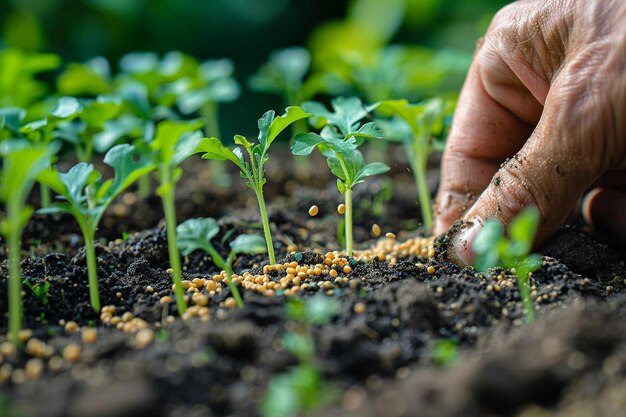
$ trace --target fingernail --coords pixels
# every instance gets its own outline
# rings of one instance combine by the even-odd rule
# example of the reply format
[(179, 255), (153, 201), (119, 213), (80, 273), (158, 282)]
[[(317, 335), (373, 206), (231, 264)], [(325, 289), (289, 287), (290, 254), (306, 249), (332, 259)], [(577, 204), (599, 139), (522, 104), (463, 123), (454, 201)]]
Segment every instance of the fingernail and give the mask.
[(472, 243), (483, 226), (483, 219), (479, 216), (478, 216), (465, 220), (464, 225), (460, 228), (452, 239), (452, 243), (453, 251), (452, 255), (457, 264), (464, 266), (469, 266), (473, 264), (475, 258), (475, 254), (472, 249)]

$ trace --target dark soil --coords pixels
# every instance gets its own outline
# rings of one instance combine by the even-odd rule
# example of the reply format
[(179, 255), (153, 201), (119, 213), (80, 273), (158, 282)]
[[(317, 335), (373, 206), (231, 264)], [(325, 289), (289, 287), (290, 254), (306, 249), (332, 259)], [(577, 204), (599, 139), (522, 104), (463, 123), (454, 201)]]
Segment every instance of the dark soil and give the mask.
[[(341, 312), (328, 324), (311, 327), (316, 347), (315, 358), (327, 384), (339, 390), (338, 401), (318, 411), (319, 416), (612, 416), (623, 415), (626, 404), (626, 303), (624, 263), (610, 247), (577, 228), (565, 227), (539, 251), (544, 255), (544, 266), (531, 277), (538, 319), (527, 325), (513, 276), (502, 271), (479, 275), (469, 268), (462, 269), (439, 256), (436, 260), (405, 258), (393, 266), (382, 262), (353, 262), (352, 282), (330, 291), (341, 303)], [(11, 405), (3, 410), (0, 400), (0, 415), (57, 417), (88, 416), (256, 416), (271, 377), (297, 364), (295, 357), (286, 351), (280, 339), (290, 326), (285, 313), (286, 296), (266, 297), (244, 290), (244, 309), (225, 309), (223, 301), (230, 295), (227, 289), (210, 300), (210, 321), (176, 319), (171, 325), (163, 318), (177, 314), (174, 303), (165, 308), (147, 289), (148, 285), (161, 296), (171, 294), (167, 248), (159, 200), (140, 201), (127, 195), (125, 205), (112, 208), (101, 226), (101, 243), (97, 248), (102, 305), (116, 305), (118, 315), (126, 311), (162, 328), (154, 342), (142, 349), (135, 348), (134, 336), (102, 324), (89, 305), (84, 253), (81, 238), (71, 218), (34, 217), (27, 228), (24, 246), (23, 277), (32, 282), (50, 281), (46, 306), (25, 287), (25, 328), (54, 348), (57, 356), (70, 341), (84, 346), (80, 361), (52, 370), (47, 367), (41, 378), (32, 381), (10, 380), (0, 387), (0, 393)], [(276, 167), (270, 171), (268, 198), (277, 256), (284, 262), (293, 260), (286, 247), (295, 244), (304, 260), (319, 259), (319, 251), (338, 249), (337, 234), (339, 193), (324, 170), (316, 177), (296, 181)], [(187, 167), (187, 179), (179, 184), (178, 219), (206, 216), (218, 217), (222, 232), (213, 240), (221, 253), (227, 252), (222, 238), (245, 232), (260, 232), (252, 192), (238, 183), (226, 190), (211, 186), (204, 166), (194, 162)], [(393, 232), (414, 229), (418, 210), (404, 167), (394, 167), (395, 188), (389, 202), (381, 202), (384, 213), (373, 215), (385, 182), (377, 179), (356, 189), (356, 241), (364, 248), (374, 222)], [(208, 277), (219, 272), (207, 255), (195, 253), (184, 259), (185, 278)], [(434, 345), (444, 338), (459, 345), (459, 358), (452, 364), (435, 366)], [(82, 344), (79, 333), (66, 333), (59, 320), (98, 327), (98, 338), (95, 344)], [(266, 261), (264, 256), (238, 258), (235, 271), (256, 270)], [(30, 355), (1, 359), (15, 369), (23, 368)], [(0, 333), (6, 333), (6, 297), (1, 298)], [(0, 265), (0, 291), (6, 295), (6, 261)], [(296, 295), (303, 298), (328, 291), (312, 286)], [(314, 219), (305, 214), (313, 202), (320, 207), (320, 214)], [(430, 276), (417, 262), (435, 266), (436, 272)], [(355, 303), (365, 304), (366, 313), (354, 313)], [(121, 232), (138, 231), (123, 241)], [(399, 240), (412, 233), (399, 233)]]

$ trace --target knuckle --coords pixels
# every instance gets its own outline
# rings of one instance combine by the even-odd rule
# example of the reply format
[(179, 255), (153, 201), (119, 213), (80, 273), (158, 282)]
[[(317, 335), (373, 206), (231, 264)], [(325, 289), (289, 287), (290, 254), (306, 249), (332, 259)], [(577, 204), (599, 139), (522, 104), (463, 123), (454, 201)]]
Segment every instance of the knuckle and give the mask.
[(504, 164), (494, 179), (491, 185), (494, 197), (496, 211), (495, 215), (502, 220), (505, 224), (509, 224), (522, 210), (528, 207), (534, 206), (538, 208), (543, 219), (545, 212), (545, 199), (538, 187), (536, 182), (529, 181), (521, 170), (518, 165), (509, 161), (509, 163)]

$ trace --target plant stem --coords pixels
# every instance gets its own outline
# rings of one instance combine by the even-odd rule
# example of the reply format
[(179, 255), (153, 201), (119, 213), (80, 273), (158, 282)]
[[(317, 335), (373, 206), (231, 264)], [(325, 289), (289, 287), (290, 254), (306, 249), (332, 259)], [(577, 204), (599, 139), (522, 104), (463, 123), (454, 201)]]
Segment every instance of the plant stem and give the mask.
[(431, 230), (433, 225), (433, 219), (430, 195), (426, 175), (426, 161), (418, 156), (416, 156), (414, 161), (411, 163), (412, 169), (416, 184), (423, 223), (427, 230)]
[(231, 251), (226, 262), (226, 266), (225, 270), (228, 275), (228, 284), (234, 299), (238, 308), (243, 308), (244, 304), (238, 289), (236, 285), (232, 280), (232, 276), (235, 275), (231, 265), (234, 259), (235, 253)]
[[(20, 342), (18, 335), (22, 327), (22, 301), (21, 292), (22, 284), (20, 266), (20, 232), (14, 228), (8, 232), (9, 257), (8, 261), (9, 277), (9, 336), (11, 341), (16, 344)], [(14, 219), (14, 214), (10, 212), (7, 213), (9, 219)], [(14, 220), (11, 224), (14, 224)]]
[(227, 261), (222, 258), (220, 254), (214, 249), (212, 245), (208, 244), (204, 246), (204, 250), (210, 255), (212, 259), (214, 264), (218, 267), (228, 272), (228, 266)]
[(151, 185), (150, 176), (148, 175), (142, 175), (138, 180), (138, 195), (140, 199), (144, 200), (150, 196), (151, 192)]
[(352, 212), (352, 189), (346, 189), (344, 194), (345, 202), (345, 237), (346, 251), (349, 257), (353, 255), (353, 235)]
[(265, 202), (262, 190), (258, 190), (260, 191), (256, 191), (256, 194), (259, 206), (260, 212), (266, 243), (270, 264), (272, 265), (276, 264), (276, 261), (269, 222), (267, 214)]
[(174, 292), (179, 315), (182, 315), (186, 310), (187, 306), (184, 297), (184, 290), (182, 286), (182, 277), (180, 255), (176, 243), (176, 226), (175, 203), (175, 185), (171, 178), (170, 167), (168, 163), (162, 163), (159, 167), (160, 180), (163, 191), (161, 195), (166, 224), (166, 229), (170, 266), (172, 270), (172, 279), (175, 286)]
[(534, 321), (535, 315), (534, 305), (530, 296), (528, 281), (528, 273), (526, 273), (526, 277), (522, 278), (523, 273), (518, 274), (518, 287), (520, 292), (520, 296), (526, 313), (526, 321), (529, 323)]
[(41, 183), (40, 184), (40, 203), (42, 208), (47, 208), (50, 206), (51, 202), (51, 193), (49, 187)]
[(95, 312), (100, 312), (100, 301), (98, 283), (96, 258), (94, 241), (95, 241), (94, 235), (89, 231), (83, 230), (85, 245), (87, 267), (90, 299), (91, 306)]
[[(220, 138), (221, 136), (218, 112), (218, 104), (213, 102), (209, 102), (202, 107), (200, 111), (201, 115), (206, 121), (204, 130), (207, 137), (215, 137)], [(217, 160), (213, 160), (210, 164), (211, 175), (213, 182), (219, 186), (227, 187), (231, 184), (231, 180), (226, 170), (226, 161)]]

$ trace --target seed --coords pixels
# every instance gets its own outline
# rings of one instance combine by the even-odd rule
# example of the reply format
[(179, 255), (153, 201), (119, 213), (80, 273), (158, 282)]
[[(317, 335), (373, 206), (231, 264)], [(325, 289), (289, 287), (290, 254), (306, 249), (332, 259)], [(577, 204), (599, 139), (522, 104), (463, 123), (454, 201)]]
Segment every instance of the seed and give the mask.
[(430, 248), (432, 249), (429, 249), (428, 253), (428, 257), (432, 259), (433, 258), (435, 257), (435, 252), (434, 248)]
[(76, 362), (80, 359), (81, 353), (81, 347), (75, 343), (71, 343), (66, 346), (63, 350), (63, 358), (67, 361), (72, 363)]
[(31, 380), (35, 380), (40, 378), (43, 373), (44, 368), (44, 364), (42, 360), (37, 358), (34, 358), (27, 361), (24, 369), (26, 378)]
[(19, 331), (18, 335), (18, 339), (23, 343), (27, 342), (32, 336), (32, 330), (28, 329), (23, 329)]
[(329, 273), (330, 276), (334, 278), (338, 276), (338, 272), (334, 269), (331, 269)]
[(73, 333), (79, 330), (79, 328), (78, 324), (74, 321), (70, 321), (66, 323), (64, 328), (67, 333)]
[(337, 210), (340, 215), (343, 215), (345, 213), (346, 209), (346, 208), (345, 204), (339, 204), (337, 208)]
[(387, 232), (385, 236), (390, 239), (396, 239), (396, 235), (395, 234), (391, 232)]
[(354, 305), (353, 310), (356, 314), (364, 314), (366, 311), (366, 307), (364, 303), (359, 302)]
[(208, 299), (205, 295), (200, 292), (199, 292), (192, 294), (192, 300), (196, 305), (200, 306), (204, 306), (208, 305)]
[(142, 349), (148, 346), (154, 339), (154, 331), (149, 328), (143, 328), (137, 332), (134, 342), (134, 346), (137, 348)]
[(232, 297), (227, 297), (224, 302), (224, 306), (227, 308), (235, 308), (236, 306), (236, 302), (234, 298)]
[(133, 315), (132, 313), (127, 311), (128, 312), (123, 313), (122, 317), (121, 318), (123, 322), (128, 322), (133, 319)]
[(88, 327), (84, 327), (82, 330), (81, 336), (81, 340), (86, 344), (90, 344), (94, 343), (97, 339), (98, 334), (97, 329)]
[(311, 206), (308, 212), (310, 216), (314, 217), (315, 216), (318, 214), (319, 210), (318, 206), (314, 205), (312, 206)]
[(348, 274), (352, 272), (352, 268), (348, 265), (346, 265), (345, 267), (344, 265), (343, 272), (346, 274)]
[(195, 288), (200, 288), (204, 287), (205, 283), (205, 279), (201, 278), (194, 278), (192, 281), (192, 283), (197, 287)]
[(372, 227), (372, 235), (375, 237), (377, 237), (381, 235), (382, 231), (379, 225), (375, 224), (373, 224)]
[(188, 280), (183, 280), (181, 283), (184, 289), (186, 290), (190, 288), (192, 284), (192, 282)]
[(427, 273), (432, 275), (433, 274), (435, 273), (435, 267), (431, 265), (427, 269)]

